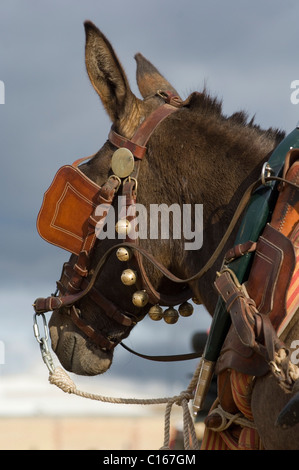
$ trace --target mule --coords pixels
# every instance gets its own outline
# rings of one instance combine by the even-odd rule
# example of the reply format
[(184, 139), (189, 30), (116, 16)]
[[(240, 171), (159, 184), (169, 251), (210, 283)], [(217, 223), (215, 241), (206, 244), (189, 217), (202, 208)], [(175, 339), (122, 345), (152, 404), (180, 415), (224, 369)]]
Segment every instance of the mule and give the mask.
[[(283, 132), (273, 129), (264, 130), (250, 120), (244, 112), (237, 112), (230, 116), (223, 115), (221, 102), (205, 91), (192, 93), (180, 108), (161, 122), (153, 132), (147, 144), (146, 156), (141, 163), (138, 178), (138, 202), (148, 210), (152, 204), (191, 204), (203, 204), (203, 247), (197, 251), (185, 250), (182, 239), (140, 239), (140, 246), (155, 256), (158, 261), (178, 277), (185, 280), (201, 269), (218, 245), (236, 210), (238, 203), (247, 187), (259, 177), (263, 165), (284, 136)], [(131, 90), (124, 70), (119, 61), (111, 44), (92, 22), (85, 22), (86, 44), (85, 54), (87, 71), (92, 84), (112, 122), (114, 131), (130, 140), (138, 127), (152, 112), (163, 104), (163, 91), (178, 96), (177, 91), (140, 52), (135, 57), (137, 64), (137, 82), (142, 98), (136, 97)], [(104, 310), (88, 294), (79, 301), (80, 317), (84, 322), (116, 344), (128, 336), (136, 323), (146, 315), (151, 304), (136, 307), (131, 300), (136, 287), (122, 284), (121, 279), (124, 264), (115, 256), (111, 256), (96, 279), (96, 288), (108, 299), (116, 303), (119, 310), (135, 320), (129, 324), (121, 324), (105, 314)], [(64, 368), (76, 374), (93, 375), (105, 373), (112, 364), (114, 350), (101, 347), (94, 342), (71, 320), (66, 308), (54, 310), (49, 323), (52, 347)], [(299, 449), (299, 425), (283, 430), (274, 426), (275, 418), (292, 395), (285, 393), (271, 376), (266, 375), (256, 381), (252, 398), (252, 408), (257, 427), (265, 448), (270, 449)], [(213, 286), (216, 273), (219, 269), (225, 252), (233, 245), (238, 226), (236, 226), (214, 265), (203, 277), (188, 284), (193, 297), (199, 300), (212, 316), (218, 297)], [(108, 140), (92, 159), (80, 166), (81, 171), (101, 187), (111, 173), (111, 159), (116, 147)], [(184, 292), (185, 286), (176, 286), (145, 258), (144, 268), (155, 289), (170, 296), (175, 292)], [(107, 239), (97, 240), (92, 256), (90, 272), (95, 269), (102, 256), (119, 241)], [(299, 324), (295, 316), (291, 326), (284, 334), (283, 340), (289, 345), (299, 334)], [(76, 255), (70, 257), (71, 266), (76, 262)]]

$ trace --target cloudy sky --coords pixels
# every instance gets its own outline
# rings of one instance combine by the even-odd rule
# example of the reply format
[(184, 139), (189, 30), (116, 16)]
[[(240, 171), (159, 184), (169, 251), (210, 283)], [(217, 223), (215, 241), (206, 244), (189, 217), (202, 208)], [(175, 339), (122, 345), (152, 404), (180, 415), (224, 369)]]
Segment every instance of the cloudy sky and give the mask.
[[(243, 108), (263, 127), (278, 127), (290, 132), (297, 124), (299, 117), (299, 105), (291, 103), (291, 83), (299, 79), (298, 34), (299, 3), (295, 0), (150, 0), (0, 0), (0, 79), (5, 85), (5, 104), (0, 104), (1, 179), (0, 191), (1, 211), (0, 226), (1, 231), (0, 338), (5, 347), (5, 364), (0, 365), (1, 377), (14, 374), (29, 374), (35, 360), (39, 360), (39, 351), (32, 334), (32, 303), (36, 297), (49, 295), (53, 291), (63, 262), (68, 258), (68, 254), (44, 242), (36, 232), (35, 223), (43, 195), (58, 168), (80, 157), (92, 154), (101, 147), (109, 131), (110, 123), (97, 96), (89, 83), (84, 62), (84, 20), (91, 19), (111, 41), (126, 71), (133, 90), (137, 95), (134, 54), (139, 51), (154, 63), (185, 99), (191, 91), (201, 90), (205, 84), (212, 93), (223, 99), (224, 114), (229, 114)], [(129, 342), (130, 346), (142, 348), (145, 353), (188, 352), (193, 329), (205, 329), (209, 322), (201, 308), (196, 315), (184, 323), (185, 329), (182, 336), (182, 322), (169, 333), (169, 329), (148, 323), (140, 327)], [(109, 377), (120, 376), (125, 369), (128, 378), (143, 370), (149, 376), (164, 376), (173, 384), (191, 372), (193, 366), (185, 365), (180, 367), (148, 364), (128, 357), (127, 353), (118, 353)]]

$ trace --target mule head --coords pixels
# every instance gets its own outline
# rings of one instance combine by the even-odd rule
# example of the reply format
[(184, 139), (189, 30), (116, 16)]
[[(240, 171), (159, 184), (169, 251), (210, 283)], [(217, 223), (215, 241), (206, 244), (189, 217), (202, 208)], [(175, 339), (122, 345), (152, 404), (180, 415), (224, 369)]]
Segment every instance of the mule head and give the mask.
[[(124, 285), (120, 280), (123, 264), (115, 257), (111, 257), (108, 268), (104, 268), (97, 280), (96, 285), (99, 292), (104, 294), (106, 299), (116, 303), (118, 311), (131, 321), (115, 321), (115, 315), (109, 316), (105, 313), (106, 306), (100, 305), (89, 296), (82, 298), (78, 304), (78, 321), (74, 323), (70, 316), (70, 308), (61, 308), (54, 311), (49, 323), (52, 346), (62, 365), (68, 370), (77, 374), (86, 375), (93, 375), (104, 373), (111, 365), (113, 354), (113, 349), (102, 347), (88, 335), (84, 329), (78, 327), (78, 322), (89, 326), (93, 331), (103, 335), (109, 341), (118, 342), (129, 334), (135, 323), (135, 319), (141, 319), (145, 314), (145, 310), (133, 306), (131, 300), (134, 289)], [(143, 99), (137, 98), (131, 90), (125, 73), (110, 43), (102, 33), (90, 21), (85, 22), (86, 42), (85, 56), (87, 72), (91, 82), (112, 122), (114, 130), (122, 136), (130, 139), (138, 127), (150, 113), (161, 105), (161, 97), (156, 94), (157, 90), (168, 91), (177, 94), (171, 85), (163, 77), (154, 66), (140, 54), (136, 54), (137, 70), (137, 82)], [(115, 148), (110, 142), (106, 143), (94, 158), (80, 168), (87, 176), (101, 186), (111, 173), (110, 164)], [(106, 239), (97, 242), (93, 252), (90, 269), (89, 278), (102, 255), (108, 250), (115, 241)], [(67, 266), (72, 266), (76, 263), (77, 257), (73, 254)]]

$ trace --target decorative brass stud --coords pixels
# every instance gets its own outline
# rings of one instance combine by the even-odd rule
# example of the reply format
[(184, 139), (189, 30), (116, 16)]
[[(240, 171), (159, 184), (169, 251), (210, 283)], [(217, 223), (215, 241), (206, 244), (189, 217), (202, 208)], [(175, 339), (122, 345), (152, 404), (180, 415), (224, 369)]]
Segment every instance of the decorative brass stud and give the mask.
[(118, 233), (121, 235), (126, 235), (130, 232), (131, 228), (131, 226), (130, 222), (126, 219), (120, 219), (116, 224), (115, 228), (117, 233)]
[(192, 304), (188, 302), (183, 302), (185, 303), (181, 304), (178, 310), (180, 315), (183, 317), (187, 317), (191, 316), (194, 310)]
[(197, 305), (201, 305), (203, 303), (200, 301), (201, 300), (195, 297), (192, 298), (193, 303)]
[(134, 168), (134, 157), (132, 153), (129, 149), (121, 147), (121, 148), (117, 149), (114, 153), (111, 160), (111, 167), (114, 174), (121, 178), (125, 178), (131, 174)]
[(138, 307), (143, 307), (148, 303), (149, 299), (149, 297), (146, 291), (144, 290), (140, 290), (142, 291), (137, 291), (133, 294), (132, 299), (133, 304)]
[(163, 317), (163, 310), (158, 304), (151, 307), (148, 313), (149, 317), (154, 321), (160, 321)]
[(137, 274), (134, 270), (130, 269), (127, 269), (123, 271), (121, 275), (121, 280), (124, 285), (130, 286), (136, 283), (137, 278)]
[(174, 324), (178, 321), (179, 315), (177, 310), (172, 307), (168, 307), (164, 312), (164, 313), (163, 317), (166, 323), (170, 324)]
[(121, 260), (122, 262), (129, 261), (132, 257), (132, 252), (129, 248), (123, 247), (119, 247), (116, 253), (116, 255), (120, 262)]

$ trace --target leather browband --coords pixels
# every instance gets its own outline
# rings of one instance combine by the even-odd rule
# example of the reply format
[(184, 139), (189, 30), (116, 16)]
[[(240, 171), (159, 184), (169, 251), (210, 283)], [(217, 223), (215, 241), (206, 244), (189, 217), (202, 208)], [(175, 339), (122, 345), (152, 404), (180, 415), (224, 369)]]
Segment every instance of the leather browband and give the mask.
[(136, 158), (142, 160), (146, 152), (146, 147), (141, 146), (134, 143), (128, 139), (122, 136), (115, 132), (113, 128), (111, 128), (111, 129), (108, 136), (109, 141), (115, 146), (119, 148), (124, 147), (130, 150), (134, 156)]
[(118, 134), (112, 127), (109, 133), (108, 138), (110, 142), (114, 145), (119, 148), (124, 147), (128, 149), (133, 153), (134, 157), (140, 160), (144, 157), (146, 150), (146, 145), (150, 137), (158, 125), (169, 115), (177, 111), (179, 108), (168, 104), (164, 104), (151, 113), (149, 117), (144, 120), (135, 133), (131, 140), (124, 137)]

